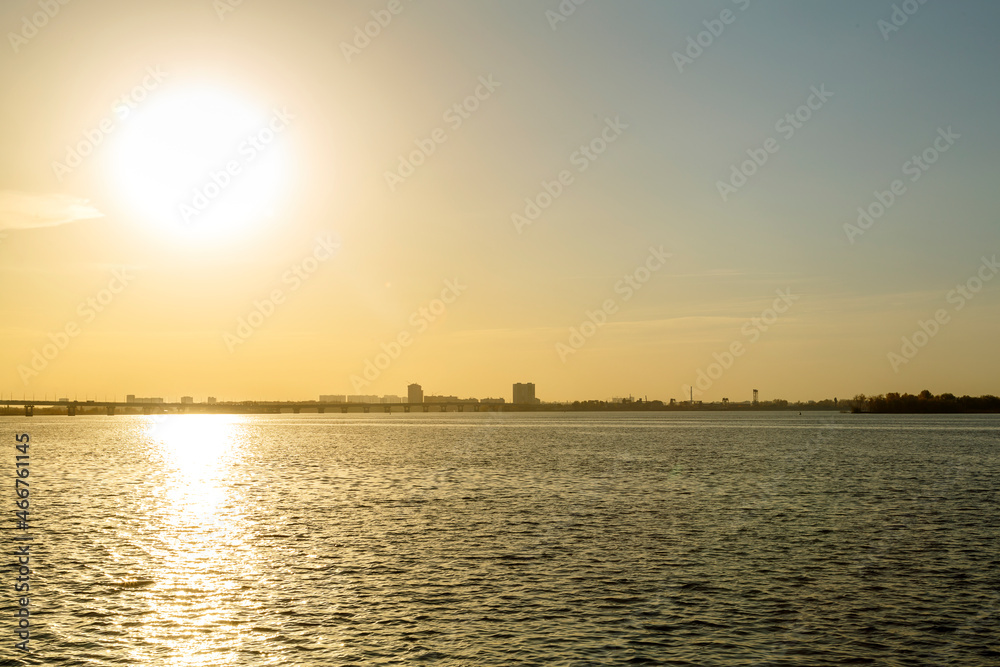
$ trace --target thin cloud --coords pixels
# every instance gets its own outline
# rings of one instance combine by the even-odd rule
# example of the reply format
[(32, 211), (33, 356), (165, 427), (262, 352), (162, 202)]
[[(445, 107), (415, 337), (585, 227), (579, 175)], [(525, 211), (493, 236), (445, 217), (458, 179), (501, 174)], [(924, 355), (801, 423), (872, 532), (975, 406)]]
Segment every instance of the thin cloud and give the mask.
[(89, 200), (62, 194), (33, 194), (11, 191), (0, 191), (0, 230), (21, 230), (55, 226), (77, 221), (104, 217), (104, 214), (89, 204)]

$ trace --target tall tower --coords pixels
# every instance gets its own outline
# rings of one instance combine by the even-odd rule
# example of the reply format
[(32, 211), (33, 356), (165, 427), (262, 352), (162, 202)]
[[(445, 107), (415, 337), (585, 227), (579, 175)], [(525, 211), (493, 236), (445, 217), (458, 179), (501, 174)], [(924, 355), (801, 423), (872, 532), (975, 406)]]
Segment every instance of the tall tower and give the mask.
[(754, 388), (753, 393), (753, 405), (757, 405), (758, 403), (758, 390)]
[(513, 385), (513, 404), (535, 404), (535, 387), (534, 383), (517, 383)]
[(413, 404), (418, 404), (423, 403), (423, 391), (421, 385), (417, 384), (410, 384), (408, 387), (408, 403)]

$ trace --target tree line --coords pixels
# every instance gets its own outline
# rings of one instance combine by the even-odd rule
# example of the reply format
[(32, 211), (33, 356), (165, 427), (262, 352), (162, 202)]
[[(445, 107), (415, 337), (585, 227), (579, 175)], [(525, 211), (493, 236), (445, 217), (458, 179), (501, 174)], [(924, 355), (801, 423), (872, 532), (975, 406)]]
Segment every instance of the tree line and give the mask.
[(857, 413), (1000, 413), (1000, 398), (990, 395), (975, 397), (966, 395), (957, 397), (949, 392), (936, 396), (926, 389), (916, 395), (895, 393), (888, 393), (884, 395), (868, 396), (859, 393), (852, 401), (852, 412)]

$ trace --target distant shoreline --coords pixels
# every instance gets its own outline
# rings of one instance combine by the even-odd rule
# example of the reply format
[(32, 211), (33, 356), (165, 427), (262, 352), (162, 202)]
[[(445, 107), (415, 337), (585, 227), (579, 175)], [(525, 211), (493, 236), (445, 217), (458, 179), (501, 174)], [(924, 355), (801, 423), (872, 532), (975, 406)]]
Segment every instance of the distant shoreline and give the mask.
[(949, 392), (936, 396), (925, 390), (916, 395), (894, 393), (872, 396), (860, 394), (849, 400), (830, 399), (793, 404), (783, 399), (757, 402), (731, 403), (725, 399), (721, 402), (664, 402), (630, 398), (611, 401), (575, 401), (571, 403), (509, 403), (492, 400), (485, 402), (451, 397), (420, 402), (236, 401), (195, 403), (188, 397), (177, 403), (154, 399), (111, 401), (56, 399), (0, 399), (0, 416), (77, 415), (226, 414), (379, 413), (482, 412), (776, 412), (783, 411), (834, 412), (860, 414), (1000, 414), (1000, 398), (990, 395), (957, 397)]
[[(412, 410), (404, 413), (398, 404), (391, 410), (365, 410), (361, 405), (350, 405), (347, 409), (325, 410), (326, 414), (420, 414), (501, 412), (508, 413), (567, 413), (571, 412), (610, 413), (772, 413), (780, 412), (853, 414), (857, 415), (876, 414), (1000, 414), (1000, 409), (964, 410), (927, 409), (904, 411), (876, 411), (851, 409), (850, 405), (842, 408), (825, 406), (821, 407), (805, 405), (773, 406), (725, 406), (713, 404), (664, 406), (618, 405), (577, 407), (570, 405), (547, 404), (536, 406), (505, 405), (500, 409), (458, 409), (453, 405), (447, 405), (443, 411), (440, 405), (429, 404), (429, 410)], [(214, 406), (210, 409), (198, 409), (197, 405), (183, 411), (165, 410), (147, 412), (134, 408), (116, 411), (114, 416), (124, 416), (195, 414), (256, 415), (279, 414), (316, 414), (320, 412), (314, 407), (296, 410), (291, 407), (280, 409), (255, 409), (249, 406)], [(58, 407), (34, 408), (33, 416), (67, 416), (67, 409)], [(104, 408), (88, 408), (80, 405), (73, 416), (108, 416)], [(25, 417), (24, 408), (7, 407), (0, 406), (0, 417)]]

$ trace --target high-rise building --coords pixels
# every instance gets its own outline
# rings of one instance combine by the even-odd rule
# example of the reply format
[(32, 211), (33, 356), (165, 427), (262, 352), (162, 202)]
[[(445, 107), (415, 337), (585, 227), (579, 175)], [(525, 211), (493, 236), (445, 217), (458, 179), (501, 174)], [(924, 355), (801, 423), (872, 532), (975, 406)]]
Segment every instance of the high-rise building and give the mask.
[(132, 403), (136, 402), (136, 398), (134, 394), (130, 394), (126, 396), (126, 403)]
[(207, 404), (212, 405), (213, 405), (217, 404), (217, 400), (216, 397), (209, 396), (208, 398), (207, 396)]
[(319, 403), (342, 403), (346, 402), (346, 395), (319, 395)]
[(424, 399), (422, 387), (418, 384), (410, 384), (408, 387), (408, 403), (412, 404), (423, 403), (423, 399)]
[(535, 396), (535, 387), (534, 383), (517, 383), (513, 385), (513, 404), (533, 404), (537, 402)]
[(189, 396), (182, 396), (180, 400), (181, 404), (192, 404), (195, 402), (194, 401), (193, 397)]

